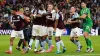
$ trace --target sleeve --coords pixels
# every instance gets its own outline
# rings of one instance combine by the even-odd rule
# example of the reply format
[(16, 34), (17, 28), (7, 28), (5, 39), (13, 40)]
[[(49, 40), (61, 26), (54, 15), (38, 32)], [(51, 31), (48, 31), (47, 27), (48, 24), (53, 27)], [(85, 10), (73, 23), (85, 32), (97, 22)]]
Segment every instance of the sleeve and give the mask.
[(56, 13), (54, 13), (56, 12), (52, 13), (52, 18), (55, 18), (56, 17)]
[(75, 13), (75, 18), (78, 18), (79, 16), (79, 14), (77, 13)]
[(91, 18), (89, 17), (91, 17), (90, 14), (90, 10), (88, 9), (86, 9), (84, 13), (85, 15), (86, 13), (87, 17)]
[(87, 12), (89, 13), (86, 15), (90, 18), (91, 17), (90, 14), (90, 10), (88, 8)]
[(39, 14), (43, 14), (42, 13), (39, 9), (38, 12)]
[(31, 12), (33, 14), (34, 9), (32, 9)]
[(18, 15), (23, 19), (24, 19), (24, 15)]
[(43, 11), (43, 12), (39, 10), (38, 13), (42, 15), (42, 14), (46, 13), (46, 10)]
[(84, 14), (88, 15), (90, 12), (90, 10), (89, 9), (85, 9), (84, 12)]
[(44, 10), (44, 13), (46, 13), (46, 10)]
[(59, 19), (59, 14), (57, 12), (56, 17), (56, 19)]

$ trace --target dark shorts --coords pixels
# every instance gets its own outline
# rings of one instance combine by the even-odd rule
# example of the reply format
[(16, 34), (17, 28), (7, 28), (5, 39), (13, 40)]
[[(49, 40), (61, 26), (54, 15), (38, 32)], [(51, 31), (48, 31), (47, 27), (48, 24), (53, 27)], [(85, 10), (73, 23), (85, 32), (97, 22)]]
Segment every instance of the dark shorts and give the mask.
[(24, 37), (27, 42), (28, 39), (29, 41), (32, 36), (31, 34), (32, 32), (31, 33), (32, 29), (30, 28), (22, 30), (24, 31)]

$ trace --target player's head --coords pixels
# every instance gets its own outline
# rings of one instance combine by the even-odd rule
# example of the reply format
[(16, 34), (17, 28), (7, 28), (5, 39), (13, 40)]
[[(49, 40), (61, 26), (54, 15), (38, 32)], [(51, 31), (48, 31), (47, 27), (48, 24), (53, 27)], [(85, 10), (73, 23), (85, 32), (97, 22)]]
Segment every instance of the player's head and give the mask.
[(56, 5), (54, 8), (56, 12), (58, 11), (58, 7)]
[(48, 4), (47, 10), (50, 11), (54, 10), (53, 9), (53, 4)]
[(15, 15), (17, 14), (15, 13), (19, 10), (15, 7), (13, 7), (12, 11), (13, 9), (12, 14)]
[(9, 4), (5, 4), (5, 8), (10, 8), (10, 5)]
[(15, 6), (11, 9), (13, 10), (12, 13), (14, 15), (16, 15), (17, 12), (20, 11), (19, 6)]
[(44, 9), (44, 5), (42, 4), (40, 4), (39, 9), (42, 10)]
[(29, 12), (30, 11), (29, 7), (25, 7), (24, 10), (25, 12)]
[(54, 8), (57, 13), (60, 9), (60, 6), (56, 5)]
[(86, 6), (86, 2), (82, 2), (81, 5), (82, 8), (85, 8)]
[(76, 8), (75, 7), (71, 7), (70, 10), (71, 13), (76, 11)]
[(30, 11), (29, 7), (25, 7), (24, 10), (24, 11), (25, 14), (29, 14), (30, 12)]

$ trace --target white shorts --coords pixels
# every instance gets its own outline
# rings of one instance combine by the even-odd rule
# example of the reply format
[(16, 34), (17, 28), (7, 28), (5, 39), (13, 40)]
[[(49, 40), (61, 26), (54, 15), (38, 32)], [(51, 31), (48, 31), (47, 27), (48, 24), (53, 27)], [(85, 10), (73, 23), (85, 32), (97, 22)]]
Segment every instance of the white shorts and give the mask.
[(46, 26), (42, 26), (42, 35), (44, 35), (42, 36), (47, 35), (47, 27)]
[(57, 27), (55, 35), (56, 37), (60, 36), (61, 38), (63, 31), (63, 29), (58, 29)]
[(47, 35), (49, 36), (53, 36), (53, 34), (54, 28), (52, 27), (47, 27)]
[(12, 30), (11, 35), (11, 37), (20, 37), (20, 39), (24, 39), (24, 37), (23, 30), (18, 31)]
[(32, 30), (32, 36), (42, 36), (42, 26), (40, 25), (33, 25)]
[(76, 27), (76, 28), (71, 29), (70, 37), (76, 37), (80, 36), (80, 28)]

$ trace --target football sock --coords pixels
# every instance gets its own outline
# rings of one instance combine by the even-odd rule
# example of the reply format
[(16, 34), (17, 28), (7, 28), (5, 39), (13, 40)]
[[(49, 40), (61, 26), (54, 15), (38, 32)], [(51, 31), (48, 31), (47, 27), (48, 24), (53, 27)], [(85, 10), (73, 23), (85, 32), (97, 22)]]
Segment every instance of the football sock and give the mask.
[(80, 50), (80, 47), (81, 45), (79, 40), (71, 40), (74, 44), (78, 46), (78, 50)]
[(12, 46), (11, 47), (10, 45), (9, 50), (12, 51)]
[(90, 48), (93, 49), (92, 43), (90, 39), (88, 40)]
[(80, 50), (80, 47), (81, 45), (79, 40), (74, 40), (76, 45), (78, 46), (78, 50)]
[(49, 49), (52, 44), (52, 36), (49, 36), (48, 41), (48, 43)]
[(45, 40), (41, 42), (41, 44), (44, 50), (45, 50), (45, 46), (46, 42)]
[(29, 45), (31, 48), (33, 41), (33, 39), (30, 39)]
[(20, 39), (18, 43), (18, 49), (20, 47), (23, 41), (23, 39)]
[(39, 44), (39, 40), (37, 39), (36, 38), (35, 45), (35, 49), (37, 49)]
[(56, 41), (57, 51), (60, 51), (60, 41), (58, 41), (57, 43)]
[(64, 44), (62, 40), (60, 40), (60, 44), (62, 45), (62, 48), (65, 48)]
[(85, 38), (87, 46), (87, 48), (90, 48), (90, 43), (89, 38)]

